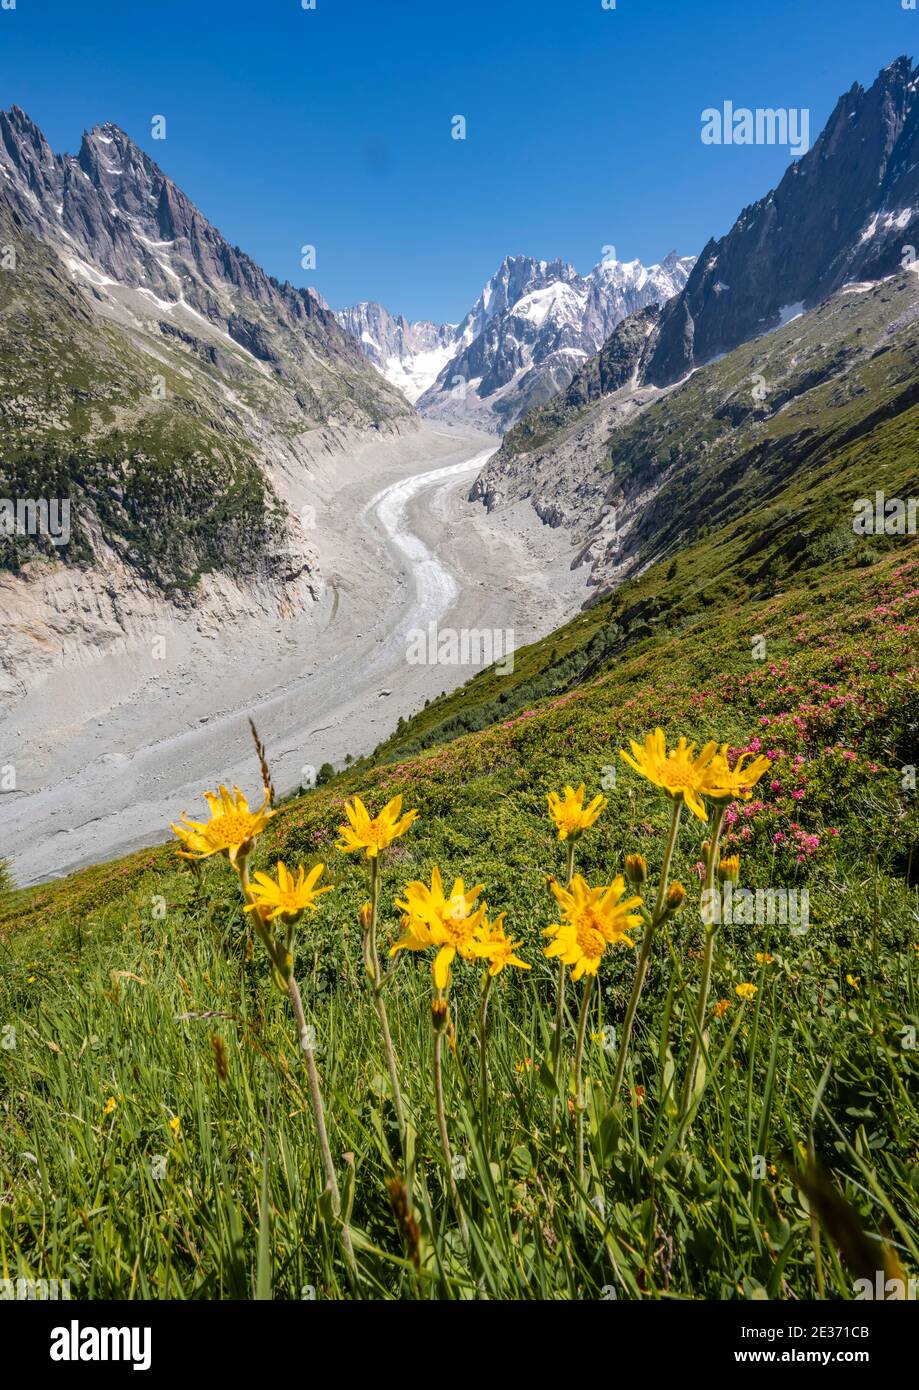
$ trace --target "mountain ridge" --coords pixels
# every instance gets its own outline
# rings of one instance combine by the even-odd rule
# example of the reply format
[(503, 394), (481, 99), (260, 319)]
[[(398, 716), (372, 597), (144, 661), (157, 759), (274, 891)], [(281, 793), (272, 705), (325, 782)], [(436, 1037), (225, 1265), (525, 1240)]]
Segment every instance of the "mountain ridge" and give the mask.
[(507, 255), (458, 325), (411, 324), (372, 301), (339, 312), (338, 318), (361, 344), (365, 353), (393, 384), (410, 386), (407, 394), (424, 417), (456, 423), (465, 421), (498, 433), (512, 425), (531, 408), (566, 386), (582, 363), (590, 358), (621, 320), (649, 305), (663, 303), (682, 287), (695, 260), (672, 251), (660, 263), (646, 267), (640, 261), (603, 260), (584, 276), (563, 260), (546, 261), (523, 255)]
[[(207, 330), (222, 334), (295, 392), (296, 402), (311, 426), (335, 423), (339, 411), (359, 428), (408, 415), (401, 399), (366, 369), (364, 360), (330, 311), (309, 291), (271, 277), (241, 249), (231, 244), (161, 168), (119, 126), (109, 123), (84, 131), (78, 154), (55, 155), (38, 126), (16, 105), (0, 113), (0, 199), (21, 219), (22, 225), (55, 250), (102, 310), (117, 287), (146, 297), (150, 311), (196, 319)], [(346, 389), (334, 390), (333, 372)]]
[(822, 132), (807, 153), (791, 164), (777, 186), (761, 199), (744, 208), (726, 236), (708, 241), (680, 294), (668, 306), (641, 368), (641, 381), (658, 386), (671, 385), (694, 368), (780, 324), (784, 312), (794, 307), (811, 308), (850, 281), (879, 279), (902, 268), (905, 248), (919, 245), (919, 68), (903, 55), (883, 69), (868, 89), (855, 82), (838, 100)]

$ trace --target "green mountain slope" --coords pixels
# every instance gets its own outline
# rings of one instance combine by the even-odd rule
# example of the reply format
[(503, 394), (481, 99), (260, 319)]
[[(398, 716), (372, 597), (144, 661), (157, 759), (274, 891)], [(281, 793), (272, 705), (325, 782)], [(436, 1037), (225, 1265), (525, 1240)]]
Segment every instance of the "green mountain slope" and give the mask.
[(0, 243), (15, 235), (18, 252), (16, 272), (0, 273), (0, 315), (4, 328), (0, 351), (0, 495), (11, 498), (68, 498), (71, 505), (71, 542), (56, 549), (44, 535), (13, 534), (0, 536), (0, 567), (16, 570), (38, 553), (70, 563), (92, 562), (102, 541), (142, 575), (169, 591), (191, 588), (200, 572), (213, 567), (243, 574), (270, 563), (270, 552), (284, 525), (278, 501), (240, 422), (214, 410), (182, 343), (167, 342), (155, 359), (117, 325), (94, 314), (53, 253), (0, 215)]

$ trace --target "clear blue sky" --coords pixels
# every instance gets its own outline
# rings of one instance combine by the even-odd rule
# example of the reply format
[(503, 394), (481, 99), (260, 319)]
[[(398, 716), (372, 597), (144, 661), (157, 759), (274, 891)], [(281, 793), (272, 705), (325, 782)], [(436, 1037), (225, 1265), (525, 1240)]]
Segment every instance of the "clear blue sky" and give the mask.
[[(59, 151), (76, 151), (83, 128), (111, 119), (149, 152), (225, 234), (279, 278), (316, 285), (335, 307), (370, 297), (414, 318), (459, 319), (506, 253), (565, 258), (585, 272), (611, 243), (623, 259), (656, 260), (672, 248), (694, 252), (779, 180), (789, 157), (781, 148), (702, 146), (700, 111), (730, 98), (737, 106), (810, 107), (813, 141), (840, 93), (857, 80), (866, 85), (896, 55), (919, 53), (919, 12), (903, 11), (899, 0), (619, 0), (614, 12), (594, 0), (318, 0), (315, 12), (294, 0), (17, 0), (16, 10), (0, 10), (0, 105), (20, 104)], [(457, 113), (469, 121), (466, 142), (450, 139), (450, 120)], [(317, 245), (317, 270), (300, 268), (302, 244)], [(151, 140), (151, 116), (167, 116), (167, 140)]]

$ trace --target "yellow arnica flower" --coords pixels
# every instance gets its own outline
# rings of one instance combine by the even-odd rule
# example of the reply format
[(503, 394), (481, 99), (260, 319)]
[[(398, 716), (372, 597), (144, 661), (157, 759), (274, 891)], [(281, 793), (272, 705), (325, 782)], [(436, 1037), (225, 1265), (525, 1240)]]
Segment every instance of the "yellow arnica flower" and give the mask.
[(331, 890), (331, 885), (320, 887), (316, 886), (325, 866), (321, 863), (314, 866), (307, 875), (304, 865), (300, 865), (295, 878), (280, 859), (277, 863), (277, 881), (272, 880), (267, 874), (260, 872), (255, 873), (249, 890), (254, 900), (245, 911), (258, 911), (267, 922), (280, 917), (291, 922), (307, 909), (316, 910), (316, 897)]
[(105, 1103), (103, 1110), (103, 1116), (107, 1117), (113, 1113), (117, 1107), (117, 1102), (115, 1097), (109, 1097)]
[(756, 783), (771, 766), (771, 762), (768, 758), (747, 753), (740, 754), (732, 770), (729, 764), (727, 755), (728, 745), (723, 745), (714, 757), (710, 760), (704, 774), (701, 789), (704, 794), (717, 801), (749, 800)]
[(758, 988), (754, 983), (745, 982), (736, 986), (735, 991), (737, 995), (741, 1000), (750, 1001), (755, 997)]
[(496, 976), (508, 965), (527, 970), (531, 969), (531, 965), (518, 957), (516, 951), (522, 943), (511, 939), (504, 927), (505, 913), (500, 913), (491, 923), (484, 919), (479, 928), (476, 948), (477, 954), (488, 962), (490, 976)]
[(171, 828), (187, 848), (179, 853), (186, 858), (204, 858), (224, 852), (234, 864), (240, 851), (249, 847), (256, 836), (263, 831), (274, 812), (267, 809), (268, 792), (260, 809), (253, 814), (243, 793), (234, 786), (232, 795), (222, 784), (219, 788), (219, 796), (209, 792), (204, 793), (212, 818), (206, 823), (192, 821), (184, 811), (181, 824), (172, 824)]
[(555, 881), (551, 881), (550, 888), (562, 910), (562, 921), (545, 928), (543, 935), (555, 938), (545, 950), (546, 957), (558, 957), (563, 963), (572, 967), (572, 979), (577, 980), (584, 974), (596, 975), (605, 947), (618, 944), (634, 945), (627, 933), (628, 929), (641, 924), (642, 917), (632, 910), (641, 904), (641, 897), (633, 896), (624, 900), (625, 880), (622, 875), (617, 876), (609, 886), (591, 888), (581, 875), (575, 875), (568, 890)]
[(577, 837), (586, 829), (593, 825), (608, 803), (607, 798), (598, 794), (586, 807), (584, 803), (585, 787), (583, 783), (576, 791), (570, 786), (564, 787), (564, 796), (560, 797), (556, 792), (550, 792), (547, 798), (549, 815), (558, 830), (559, 840)]
[(345, 810), (349, 824), (339, 825), (339, 833), (342, 837), (337, 843), (337, 849), (347, 853), (364, 850), (367, 858), (375, 858), (410, 827), (418, 815), (418, 810), (412, 810), (401, 816), (402, 796), (398, 795), (391, 800), (375, 818), (371, 818), (362, 800), (357, 795), (345, 803)]
[(433, 966), (435, 983), (438, 989), (446, 989), (449, 983), (451, 964), (457, 953), (469, 961), (477, 959), (477, 933), (485, 917), (485, 905), (475, 906), (475, 901), (484, 888), (481, 884), (466, 892), (462, 878), (455, 879), (451, 895), (445, 895), (442, 877), (438, 867), (433, 866), (430, 888), (421, 881), (413, 881), (406, 886), (404, 899), (396, 899), (396, 905), (403, 913), (402, 924), (404, 935), (391, 949), (390, 956), (401, 949), (424, 950), (434, 947), (440, 947)]
[(641, 775), (673, 797), (682, 797), (693, 814), (703, 821), (707, 820), (707, 813), (700, 794), (703, 790), (706, 769), (718, 750), (716, 742), (708, 742), (695, 758), (695, 743), (688, 743), (685, 738), (680, 738), (676, 747), (667, 752), (664, 732), (658, 727), (653, 733), (648, 735), (643, 746), (631, 740), (632, 756), (620, 749), (620, 754), (624, 761)]
[(774, 956), (767, 952), (755, 952), (755, 958), (756, 962), (761, 965), (768, 965), (774, 963)]
[(724, 1017), (730, 1009), (731, 1005), (729, 999), (720, 999), (713, 1007), (713, 1013), (716, 1018), (720, 1019)]
[(858, 992), (860, 988), (859, 979), (850, 973), (846, 975), (846, 980), (849, 985)]

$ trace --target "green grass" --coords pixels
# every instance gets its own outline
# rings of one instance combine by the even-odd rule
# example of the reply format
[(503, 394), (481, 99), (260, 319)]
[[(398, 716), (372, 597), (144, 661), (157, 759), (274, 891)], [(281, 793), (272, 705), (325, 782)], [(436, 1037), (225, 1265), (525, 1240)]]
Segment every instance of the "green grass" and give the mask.
[[(353, 1225), (363, 1297), (595, 1298), (612, 1287), (621, 1298), (812, 1297), (818, 1289), (810, 1214), (796, 1171), (809, 1144), (872, 1238), (892, 1245), (909, 1274), (919, 1269), (918, 1054), (909, 1044), (918, 1023), (917, 800), (902, 771), (916, 760), (919, 702), (913, 653), (919, 608), (919, 562), (904, 548), (867, 567), (827, 565), (814, 581), (741, 607), (716, 605), (637, 642), (586, 681), (491, 726), (401, 761), (366, 764), (282, 808), (257, 845), (257, 867), (323, 858), (337, 887), (299, 932), (296, 971), (319, 1046), (319, 1067), (340, 1183), (353, 1170)], [(322, 1217), (320, 1161), (287, 1001), (272, 985), (258, 949), (250, 958), (233, 878), (223, 863), (210, 863), (199, 882), (168, 846), (0, 900), (0, 1024), (15, 1029), (15, 1047), (0, 1049), (0, 1277), (69, 1277), (76, 1297), (253, 1297), (259, 1288), (281, 1298), (350, 1296), (341, 1250)], [(719, 936), (712, 998), (732, 1001), (724, 1021), (711, 1020), (709, 1081), (692, 1129), (679, 1139), (667, 1087), (683, 1079), (702, 944), (697, 892), (704, 825), (684, 818), (673, 872), (690, 890), (667, 940), (658, 940), (639, 1012), (626, 1091), (614, 1108), (604, 1029), (621, 1025), (635, 956), (625, 947), (605, 959), (590, 1019), (588, 1180), (578, 1189), (572, 1123), (552, 1134), (543, 1065), (549, 1054), (554, 972), (543, 958), (541, 929), (553, 919), (544, 876), (563, 872), (563, 853), (545, 817), (545, 792), (568, 781), (606, 788), (610, 806), (578, 848), (578, 865), (594, 883), (611, 877), (636, 848), (648, 856), (653, 886), (669, 819), (666, 800), (618, 763), (617, 748), (660, 722), (668, 732), (744, 745), (755, 735), (776, 752), (774, 781), (727, 829), (746, 885), (809, 888), (810, 929), (724, 927)], [(458, 1051), (447, 1058), (448, 1116), (473, 1249), (465, 1256), (449, 1197), (433, 1111), (428, 961), (402, 958), (385, 990), (414, 1137), (414, 1201), (424, 1240), (420, 1270), (409, 1263), (386, 1188), (395, 1135), (375, 1017), (360, 969), (357, 913), (368, 892), (363, 866), (333, 848), (345, 795), (356, 790), (376, 809), (398, 791), (422, 816), (390, 853), (383, 875), (383, 942), (399, 935), (396, 892), (434, 865), (484, 885), (493, 911), (504, 909), (533, 971), (497, 982), (490, 1023), (491, 1108), (484, 1131), (477, 1115), (477, 974), (459, 963), (452, 993)], [(857, 1271), (821, 1236), (822, 1276), (830, 1296), (851, 1297)], [(768, 661), (751, 660), (750, 631), (767, 635)], [(744, 980), (760, 986), (753, 1004), (741, 1005), (734, 990)], [(215, 1070), (212, 1035), (226, 1047), (226, 1081)]]

